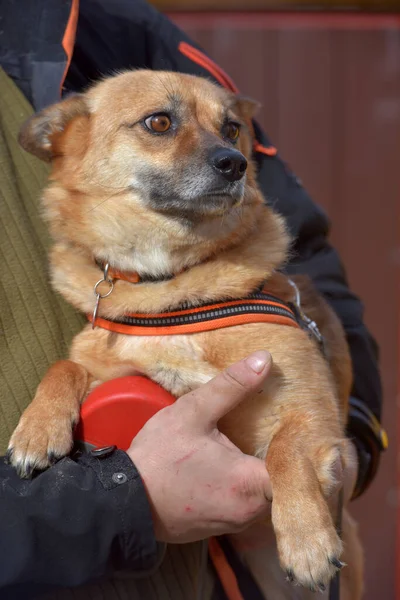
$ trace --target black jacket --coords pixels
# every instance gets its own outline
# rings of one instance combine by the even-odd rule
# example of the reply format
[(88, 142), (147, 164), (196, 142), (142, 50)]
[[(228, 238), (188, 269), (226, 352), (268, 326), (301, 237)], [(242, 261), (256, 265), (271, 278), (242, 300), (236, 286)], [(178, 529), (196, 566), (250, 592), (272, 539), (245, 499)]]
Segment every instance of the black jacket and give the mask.
[[(286, 217), (289, 228), (295, 239), (293, 257), (287, 271), (308, 274), (340, 317), (346, 331), (353, 361), (354, 381), (348, 430), (359, 450), (360, 468), (357, 494), (364, 490), (375, 474), (382, 446), (379, 422), (381, 411), (381, 386), (377, 363), (377, 347), (363, 322), (363, 308), (359, 299), (350, 291), (339, 257), (328, 241), (329, 223), (326, 215), (313, 201), (280, 157), (257, 153), (255, 157), (258, 165), (259, 181), (265, 197), (274, 201), (274, 207)], [(224, 78), (191, 60), (178, 49), (182, 41), (197, 47), (187, 36), (143, 0), (81, 0), (77, 33), (73, 56), (63, 86), (64, 91), (80, 91), (92, 80), (118, 69), (143, 67), (181, 71), (207, 77), (224, 84)], [(61, 43), (73, 0), (65, 0), (55, 3), (51, 0), (18, 0), (2, 0), (2, 35), (0, 39), (0, 64), (14, 80), (37, 110), (59, 99), (59, 88), (67, 62)], [(40, 511), (41, 505), (36, 507), (30, 490), (34, 490), (41, 499), (61, 468), (67, 470), (70, 476), (63, 480), (63, 488), (54, 487), (54, 510), (66, 515), (70, 490), (85, 497), (81, 487), (88, 478), (92, 500), (86, 504), (86, 517), (91, 526), (86, 528), (87, 544), (91, 545), (90, 531), (102, 531), (96, 538), (105, 551), (115, 548), (113, 535), (118, 538), (120, 525), (115, 514), (113, 522), (114, 532), (100, 520), (104, 492), (91, 471), (83, 472), (82, 467), (67, 459), (49, 471), (30, 484), (12, 479), (16, 496), (26, 498), (26, 511)], [(32, 535), (23, 518), (13, 531), (7, 530), (4, 538), (0, 527), (0, 545), (15, 548), (14, 538)], [(89, 551), (84, 565), (86, 574), (95, 575), (107, 564)], [(136, 513), (131, 509), (128, 520), (132, 536), (140, 535), (140, 529), (134, 530), (138, 522)], [(3, 488), (0, 500), (8, 505), (14, 493), (7, 483)], [(47, 519), (58, 521), (58, 515), (45, 514), (43, 505), (40, 527), (46, 527)], [(270, 141), (255, 123), (258, 140), (267, 147)], [(69, 585), (75, 578), (74, 556), (72, 551), (71, 556)], [(144, 497), (138, 478), (132, 493)], [(140, 553), (144, 547), (133, 545), (131, 554)], [(64, 538), (64, 547), (75, 539), (72, 531), (70, 541)], [(6, 466), (0, 476), (9, 477)], [(148, 543), (154, 548), (154, 541), (149, 534)]]
[(160, 552), (154, 537), (151, 512), (143, 484), (137, 471), (126, 453), (110, 449), (109, 453), (82, 454), (74, 460), (67, 458), (30, 480), (21, 480), (13, 468), (0, 459), (0, 598), (6, 600), (28, 600), (56, 586), (75, 587), (113, 571), (129, 568), (143, 575), (157, 564)]

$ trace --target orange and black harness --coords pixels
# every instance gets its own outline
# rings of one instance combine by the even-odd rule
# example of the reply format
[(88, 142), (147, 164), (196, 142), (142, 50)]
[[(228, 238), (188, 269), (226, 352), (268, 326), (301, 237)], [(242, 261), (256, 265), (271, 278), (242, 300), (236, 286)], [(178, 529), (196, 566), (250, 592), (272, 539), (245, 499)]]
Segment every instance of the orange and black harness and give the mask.
[[(114, 332), (127, 335), (144, 336), (161, 336), (200, 333), (228, 327), (252, 323), (271, 323), (301, 328), (307, 331), (318, 343), (323, 350), (323, 340), (315, 322), (311, 321), (301, 310), (299, 293), (294, 283), (290, 282), (295, 292), (295, 300), (292, 304), (285, 302), (269, 292), (267, 288), (263, 286), (245, 298), (232, 300), (228, 299), (194, 306), (188, 304), (160, 313), (153, 314), (145, 313), (138, 313), (128, 314), (112, 319), (98, 316), (98, 308), (101, 299), (109, 296), (112, 292), (115, 280), (123, 280), (135, 284), (144, 283), (136, 273), (126, 273), (111, 269), (107, 263), (103, 268), (103, 277), (94, 285), (94, 291), (96, 298), (95, 307), (92, 315), (87, 316), (93, 327), (99, 327)], [(105, 294), (100, 293), (99, 286), (105, 284), (109, 287)]]
[(101, 317), (96, 318), (94, 325), (118, 333), (141, 336), (158, 336), (199, 333), (232, 326), (253, 323), (266, 322), (298, 327), (296, 316), (291, 308), (277, 298), (265, 292), (254, 293), (244, 299), (207, 304), (194, 307), (182, 307), (176, 310), (157, 314), (151, 314), (140, 313), (130, 314), (112, 320)]

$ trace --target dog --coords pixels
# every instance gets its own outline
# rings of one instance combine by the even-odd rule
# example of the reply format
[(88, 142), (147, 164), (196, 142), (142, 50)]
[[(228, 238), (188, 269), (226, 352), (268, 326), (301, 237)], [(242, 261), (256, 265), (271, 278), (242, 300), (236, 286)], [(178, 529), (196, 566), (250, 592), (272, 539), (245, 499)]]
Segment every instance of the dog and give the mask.
[[(33, 116), (21, 130), (20, 143), (25, 150), (51, 163), (51, 176), (43, 195), (43, 214), (49, 225), (54, 244), (50, 253), (50, 270), (53, 287), (92, 321), (73, 340), (69, 360), (58, 361), (49, 369), (10, 439), (9, 458), (22, 477), (29, 477), (34, 469), (44, 469), (71, 450), (73, 428), (79, 419), (80, 405), (90, 390), (105, 380), (140, 373), (150, 378), (178, 397), (206, 382), (229, 365), (262, 347), (269, 350), (273, 358), (272, 372), (263, 391), (224, 417), (218, 427), (244, 452), (265, 460), (273, 488), (272, 521), (279, 563), (291, 580), (311, 590), (324, 590), (341, 565), (343, 547), (326, 500), (336, 485), (333, 469), (339, 460), (345, 466), (351, 461), (348, 443), (344, 433), (351, 382), (350, 358), (341, 325), (332, 311), (303, 278), (291, 281), (279, 272), (290, 252), (290, 239), (283, 219), (266, 204), (257, 184), (252, 156), (253, 134), (251, 123), (257, 104), (198, 77), (176, 73), (143, 71), (121, 73), (98, 82), (83, 94), (73, 95)], [(196, 310), (223, 302), (231, 304), (267, 291), (272, 298), (293, 308), (305, 327), (300, 327), (279, 313), (274, 320), (254, 321), (191, 333), (125, 335), (126, 315), (169, 316), (173, 311)], [(348, 577), (353, 580), (346, 598), (357, 600), (361, 594), (360, 568), (354, 580), (351, 564), (359, 563), (360, 550), (353, 530), (348, 548), (356, 548), (357, 560), (346, 556)], [(317, 323), (326, 344), (322, 353), (313, 321)], [(262, 582), (262, 586), (270, 590), (271, 581)]]

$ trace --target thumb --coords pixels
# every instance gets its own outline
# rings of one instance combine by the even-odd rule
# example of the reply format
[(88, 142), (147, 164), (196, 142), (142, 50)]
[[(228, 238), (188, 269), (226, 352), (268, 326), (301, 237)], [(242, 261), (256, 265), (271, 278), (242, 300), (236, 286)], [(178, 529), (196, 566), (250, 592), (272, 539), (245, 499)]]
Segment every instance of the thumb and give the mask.
[(188, 410), (192, 411), (195, 422), (206, 429), (213, 429), (219, 420), (241, 402), (261, 389), (268, 375), (272, 362), (271, 355), (266, 351), (257, 351), (246, 358), (232, 365), (207, 383), (181, 398), (178, 402), (184, 402)]
[(272, 500), (272, 486), (269, 475), (266, 468), (265, 462), (258, 458), (251, 456), (246, 457), (248, 463), (246, 466), (246, 483), (249, 495), (271, 502)]

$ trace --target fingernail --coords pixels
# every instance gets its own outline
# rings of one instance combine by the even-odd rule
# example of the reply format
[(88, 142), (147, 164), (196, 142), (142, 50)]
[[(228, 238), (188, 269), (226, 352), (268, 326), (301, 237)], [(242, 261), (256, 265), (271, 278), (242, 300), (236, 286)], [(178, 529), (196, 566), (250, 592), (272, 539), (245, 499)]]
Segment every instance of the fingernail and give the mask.
[(266, 366), (271, 360), (271, 355), (266, 351), (257, 351), (249, 356), (245, 361), (248, 366), (257, 374), (261, 373)]

